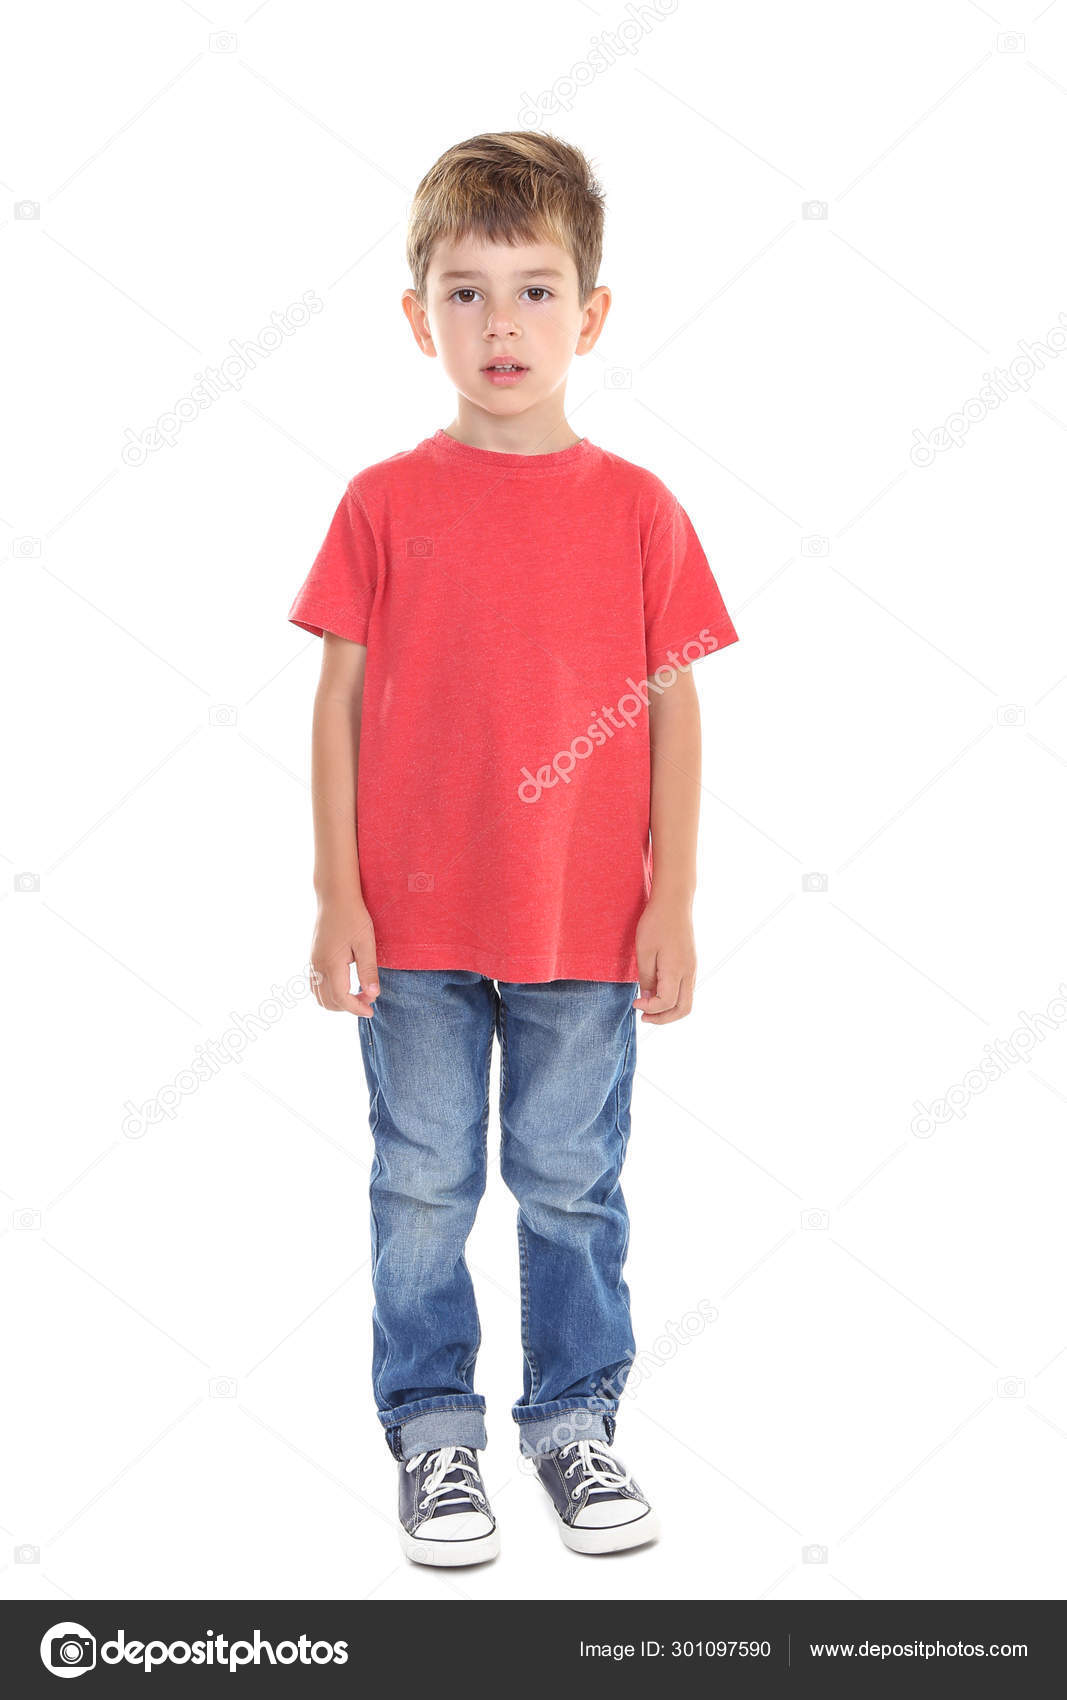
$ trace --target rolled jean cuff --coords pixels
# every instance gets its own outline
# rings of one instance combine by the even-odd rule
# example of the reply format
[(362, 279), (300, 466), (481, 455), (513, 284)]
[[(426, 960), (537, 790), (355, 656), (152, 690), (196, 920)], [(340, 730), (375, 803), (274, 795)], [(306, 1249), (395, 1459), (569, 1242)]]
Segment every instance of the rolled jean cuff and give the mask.
[(598, 1439), (610, 1444), (615, 1435), (617, 1403), (598, 1399), (568, 1403), (560, 1401), (531, 1406), (514, 1406), (512, 1414), (519, 1426), (520, 1450), (524, 1456), (534, 1456), (558, 1449), (572, 1441)]
[(463, 1445), (482, 1451), (487, 1443), (484, 1400), (480, 1396), (455, 1398), (440, 1396), (421, 1400), (378, 1414), (386, 1430), (386, 1442), (396, 1459), (409, 1459), (418, 1453), (447, 1445)]

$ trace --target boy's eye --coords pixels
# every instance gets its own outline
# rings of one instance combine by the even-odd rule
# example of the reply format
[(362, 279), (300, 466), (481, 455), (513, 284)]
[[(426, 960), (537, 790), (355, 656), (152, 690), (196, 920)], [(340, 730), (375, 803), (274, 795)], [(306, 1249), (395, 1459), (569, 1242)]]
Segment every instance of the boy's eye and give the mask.
[[(543, 299), (549, 298), (551, 293), (546, 286), (528, 286), (522, 293), (535, 295), (538, 299), (533, 304), (540, 304)], [(476, 296), (479, 292), (472, 287), (462, 286), (452, 292), (450, 299)], [(468, 304), (467, 300), (461, 300), (461, 304)]]

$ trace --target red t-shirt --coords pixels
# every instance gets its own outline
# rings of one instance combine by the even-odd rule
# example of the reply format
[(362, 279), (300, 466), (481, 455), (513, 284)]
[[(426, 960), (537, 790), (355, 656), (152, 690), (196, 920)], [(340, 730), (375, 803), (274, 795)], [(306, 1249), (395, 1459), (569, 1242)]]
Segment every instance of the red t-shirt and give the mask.
[(676, 668), (736, 641), (737, 635), (689, 517), (659, 477), (584, 438), (564, 450), (538, 455), (496, 452), (463, 444), (440, 429), (414, 447), (367, 467), (351, 480), (288, 619), (317, 636), (327, 630), (367, 647), (358, 767), (357, 839), (361, 888), (375, 929), (379, 965), (396, 968), (463, 969), (512, 983), (573, 979), (637, 981), (634, 931), (651, 890), (649, 693), (674, 678)]

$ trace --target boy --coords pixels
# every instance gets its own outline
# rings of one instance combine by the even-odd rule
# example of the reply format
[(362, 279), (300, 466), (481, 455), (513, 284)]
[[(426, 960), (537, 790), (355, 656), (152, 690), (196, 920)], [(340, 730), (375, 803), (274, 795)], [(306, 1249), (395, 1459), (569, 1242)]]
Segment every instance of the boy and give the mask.
[(417, 1562), (456, 1566), (495, 1557), (500, 1540), (480, 1470), (485, 1404), (472, 1379), (482, 1335), (464, 1250), (485, 1185), (492, 1036), (501, 1041), (501, 1175), (517, 1199), (524, 1390), (511, 1415), (568, 1547), (595, 1554), (643, 1544), (659, 1532), (651, 1505), (612, 1448), (618, 1404), (636, 1350), (623, 1271), (630, 1225), (619, 1181), (629, 1135), (636, 1019), (664, 1025), (690, 1013), (696, 964), (692, 922), (700, 785), (700, 710), (688, 664), (738, 637), (687, 514), (657, 476), (574, 434), (563, 413), (568, 365), (596, 345), (612, 296), (598, 284), (604, 201), (581, 152), (535, 131), (480, 135), (445, 152), (417, 188), (406, 244), (413, 282), (402, 303), (420, 350), (441, 362), (458, 395), (454, 423), (353, 477), (288, 618), (324, 640), (311, 750), (318, 917), (310, 961), (317, 1000), (326, 1009), (355, 1013), (370, 1098), (374, 1397), (399, 1473), (401, 1546)]

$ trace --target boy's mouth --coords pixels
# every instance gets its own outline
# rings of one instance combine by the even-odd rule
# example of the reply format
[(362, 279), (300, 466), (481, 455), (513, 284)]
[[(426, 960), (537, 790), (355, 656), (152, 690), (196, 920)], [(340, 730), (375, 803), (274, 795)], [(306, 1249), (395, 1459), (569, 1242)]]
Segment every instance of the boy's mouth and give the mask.
[(512, 384), (521, 379), (528, 369), (522, 363), (500, 360), (493, 362), (482, 368), (483, 373), (496, 385), (503, 385)]

